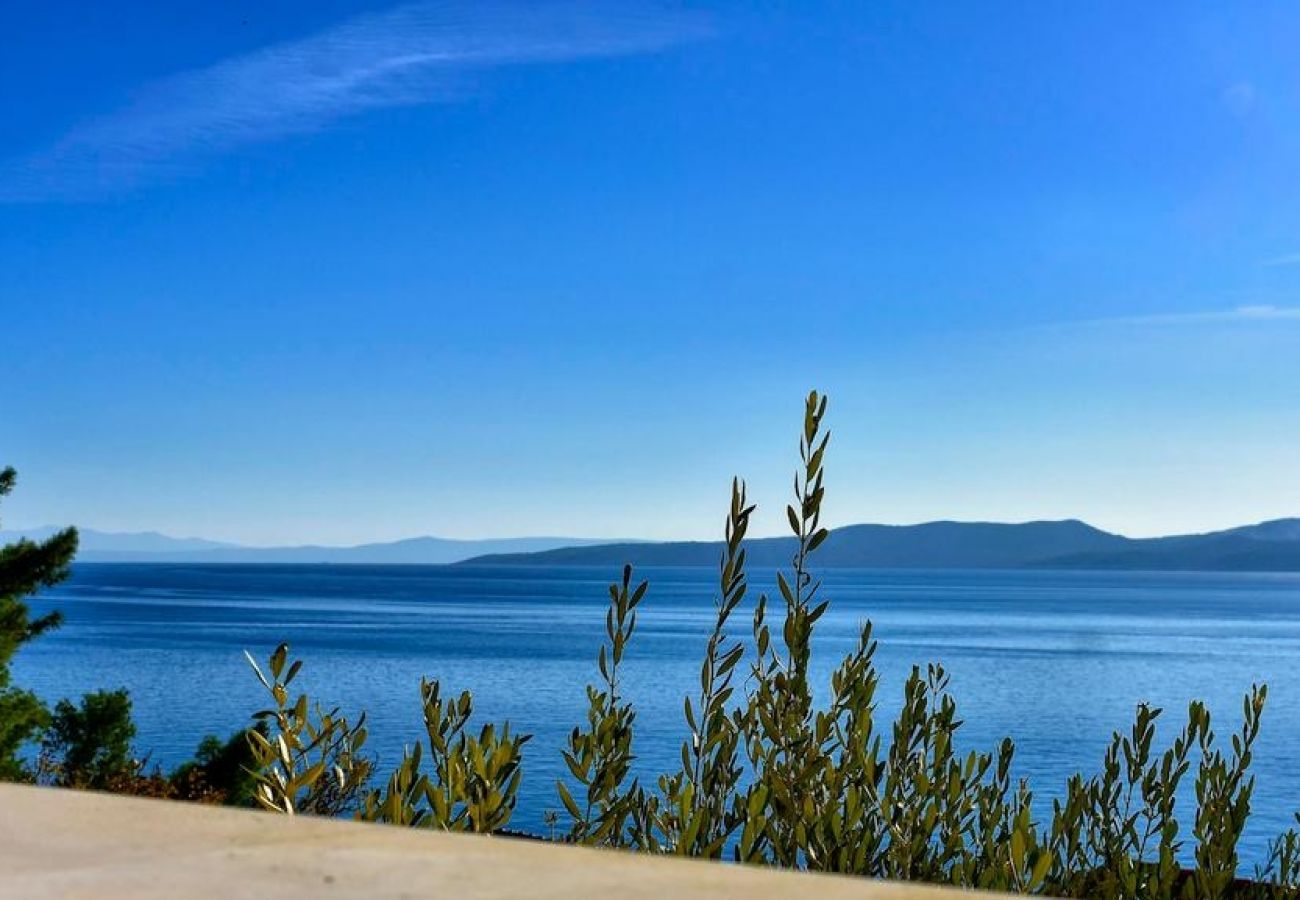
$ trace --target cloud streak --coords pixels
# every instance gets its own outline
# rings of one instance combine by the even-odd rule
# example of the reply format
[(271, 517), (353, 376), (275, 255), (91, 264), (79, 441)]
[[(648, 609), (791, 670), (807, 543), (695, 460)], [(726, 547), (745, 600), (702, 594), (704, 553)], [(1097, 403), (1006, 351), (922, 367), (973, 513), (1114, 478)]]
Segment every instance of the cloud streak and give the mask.
[(707, 36), (708, 24), (701, 16), (649, 4), (577, 2), (474, 2), (456, 4), (419, 2), (353, 18), (311, 36), (271, 46), (146, 85), (128, 105), (108, 115), (78, 124), (49, 149), (0, 168), (0, 201), (79, 200), (114, 193), (189, 171), (205, 158), (241, 147), (319, 130), (343, 118), (374, 109), (455, 101), (457, 78), (467, 72), (503, 66), (646, 53)]
[(1072, 323), (1062, 323), (1064, 327), (1075, 326), (1085, 327), (1098, 326), (1173, 326), (1215, 323), (1237, 323), (1283, 321), (1300, 321), (1300, 307), (1281, 307), (1273, 305), (1246, 305), (1228, 309), (1179, 313), (1113, 317), (1077, 321)]

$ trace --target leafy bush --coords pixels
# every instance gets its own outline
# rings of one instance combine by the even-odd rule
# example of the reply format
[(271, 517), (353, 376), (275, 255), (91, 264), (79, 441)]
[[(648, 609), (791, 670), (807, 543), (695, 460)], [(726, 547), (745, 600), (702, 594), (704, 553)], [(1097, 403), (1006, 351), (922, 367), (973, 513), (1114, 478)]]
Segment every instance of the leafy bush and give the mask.
[(110, 783), (133, 775), (138, 767), (131, 755), (131, 744), (136, 732), (131, 716), (131, 701), (126, 690), (86, 693), (78, 706), (66, 699), (58, 702), (42, 744), (43, 766), (53, 783), (63, 786), (103, 789)]
[(374, 764), (361, 752), (367, 737), (364, 712), (353, 725), (335, 709), (328, 711), (313, 706), (304, 692), (290, 705), (288, 688), (301, 669), (301, 661), (289, 661), (287, 644), (280, 644), (268, 659), (269, 679), (250, 655), (247, 659), (256, 676), (271, 697), (274, 706), (254, 714), (255, 727), (246, 732), (249, 749), (253, 759), (254, 800), (265, 809), (290, 814), (338, 815), (355, 809), (367, 785)]
[[(812, 392), (806, 402), (794, 501), (786, 515), (798, 545), (788, 572), (777, 575), (783, 617), (769, 625), (767, 596), (758, 596), (752, 616), (752, 659), (739, 697), (736, 680), (747, 646), (728, 634), (729, 622), (748, 593), (743, 542), (752, 512), (742, 483), (734, 482), (720, 567), (715, 623), (705, 646), (698, 696), (685, 698), (681, 766), (646, 788), (632, 774), (636, 713), (621, 691), (620, 666), (635, 632), (637, 608), (648, 592), (645, 581), (634, 586), (631, 566), (611, 588), (605, 641), (596, 659), (601, 682), (587, 687), (587, 721), (571, 733), (562, 755), (573, 781), (556, 785), (570, 824), (561, 839), (588, 844), (835, 872), (1054, 896), (1170, 900), (1300, 897), (1300, 831), (1292, 828), (1276, 839), (1250, 881), (1241, 877), (1237, 846), (1249, 815), (1255, 783), (1248, 770), (1267, 695), (1265, 686), (1253, 686), (1243, 702), (1241, 727), (1222, 748), (1205, 705), (1195, 701), (1170, 745), (1157, 750), (1158, 708), (1140, 704), (1130, 730), (1113, 734), (1097, 774), (1072, 776), (1046, 818), (1039, 819), (1029, 784), (1011, 779), (1015, 747), (1009, 738), (987, 752), (956, 750), (962, 722), (942, 666), (914, 667), (904, 684), (902, 706), (893, 722), (877, 722), (876, 644), (869, 621), (832, 674), (827, 705), (815, 707), (808, 673), (814, 629), (828, 607), (810, 565), (829, 532), (821, 526), (826, 399)], [(463, 733), (473, 705), (468, 694), (444, 704), (435, 681), (421, 685), (434, 774), (422, 774), (420, 745), (407, 752), (383, 791), (370, 791), (358, 813), (360, 818), (414, 826), (490, 831), (505, 828), (519, 787), (521, 739), (488, 725), (474, 742)], [(284, 688), (297, 669), (279, 681), (286, 660), (283, 646), (271, 660), (277, 708), (257, 715), (274, 730), (255, 741), (262, 767), (257, 774), (268, 807), (291, 812), (305, 807), (281, 799), (306, 790), (329, 769), (330, 747), (344, 747), (352, 759), (361, 745), (354, 730), (327, 715), (309, 726), (304, 696), (290, 709)], [(1197, 808), (1180, 820), (1179, 791), (1190, 774)], [(546, 819), (554, 835), (559, 816)], [(305, 763), (311, 747), (319, 760)]]
[(582, 789), (577, 801), (562, 780), (556, 784), (560, 798), (572, 818), (569, 840), (579, 843), (617, 847), (630, 845), (629, 829), (634, 814), (641, 805), (641, 793), (636, 781), (624, 786), (633, 761), (631, 744), (635, 710), (620, 697), (619, 666), (636, 626), (636, 609), (649, 587), (644, 581), (632, 589), (632, 567), (625, 566), (621, 583), (609, 586), (610, 604), (606, 619), (607, 644), (600, 647), (597, 665), (604, 683), (600, 688), (590, 685), (586, 689), (589, 705), (586, 729), (574, 728), (562, 756), (570, 772)]
[(423, 751), (419, 742), (406, 752), (384, 789), (369, 792), (357, 816), (363, 820), (410, 826), (488, 833), (505, 830), (516, 806), (521, 777), (522, 747), (531, 736), (512, 736), (509, 725), (484, 725), (476, 738), (469, 735), (465, 730), (472, 713), (472, 698), (466, 691), (455, 700), (442, 700), (438, 681), (421, 681), (421, 697), (433, 777), (421, 770)]
[(194, 759), (181, 765), (165, 780), (177, 799), (217, 803), (234, 806), (255, 806), (256, 779), (253, 774), (257, 764), (252, 752), (250, 730), (265, 734), (264, 726), (241, 730), (224, 740), (214, 735), (207, 735), (198, 746)]
[(726, 629), (731, 616), (748, 592), (743, 542), (754, 507), (747, 503), (744, 486), (733, 480), (730, 509), (726, 526), (724, 552), (721, 560), (715, 623), (707, 642), (700, 675), (700, 692), (694, 705), (688, 696), (683, 703), (689, 734), (681, 749), (682, 768), (675, 774), (659, 777), (659, 795), (641, 794), (637, 844), (648, 851), (720, 859), (731, 836), (744, 817), (745, 809), (737, 792), (744, 770), (739, 758), (742, 720), (732, 715), (733, 679), (744, 651), (743, 644), (728, 637)]
[(247, 732), (241, 731), (225, 741), (210, 735), (199, 744), (194, 758), (168, 774), (133, 754), (132, 741), (137, 731), (131, 717), (132, 705), (126, 689), (87, 693), (77, 706), (66, 700), (60, 701), (45, 733), (35, 779), (47, 785), (212, 804), (252, 806), (255, 784), (253, 759)]

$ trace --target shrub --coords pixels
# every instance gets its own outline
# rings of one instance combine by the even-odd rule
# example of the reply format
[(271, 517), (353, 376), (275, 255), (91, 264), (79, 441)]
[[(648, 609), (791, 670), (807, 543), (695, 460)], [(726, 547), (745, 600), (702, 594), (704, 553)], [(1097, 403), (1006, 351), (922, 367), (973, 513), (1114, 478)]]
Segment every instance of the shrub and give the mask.
[(362, 820), (410, 826), (487, 833), (505, 830), (516, 806), (521, 778), (522, 747), (531, 737), (511, 735), (509, 724), (483, 726), (476, 738), (465, 731), (473, 710), (469, 691), (454, 699), (442, 700), (440, 682), (424, 680), (421, 684), (421, 698), (433, 777), (420, 768), (424, 752), (418, 742), (406, 752), (384, 789), (370, 792), (357, 815)]
[(201, 742), (194, 758), (167, 775), (158, 767), (150, 768), (148, 758), (135, 758), (131, 744), (137, 730), (131, 718), (132, 704), (126, 689), (87, 693), (77, 706), (66, 700), (59, 702), (44, 737), (36, 777), (41, 783), (62, 787), (100, 790), (115, 793), (215, 804), (248, 805), (252, 802), (253, 778), (249, 770), (254, 765), (243, 730), (226, 741), (210, 735)]
[(256, 676), (271, 697), (274, 706), (254, 713), (255, 727), (245, 732), (253, 764), (249, 769), (255, 782), (254, 800), (268, 810), (290, 814), (336, 815), (355, 810), (366, 787), (374, 764), (362, 752), (366, 737), (364, 712), (353, 725), (335, 709), (326, 711), (312, 705), (304, 692), (290, 705), (288, 688), (301, 669), (301, 661), (289, 661), (288, 646), (281, 643), (268, 659), (269, 679), (250, 655), (247, 659)]
[(194, 759), (181, 765), (166, 778), (169, 788), (178, 799), (217, 803), (234, 806), (250, 806), (255, 804), (256, 780), (252, 773), (257, 763), (252, 752), (250, 730), (265, 735), (265, 726), (256, 726), (252, 729), (239, 730), (224, 741), (215, 735), (207, 735), (198, 746)]
[(830, 533), (820, 526), (820, 506), (824, 495), (822, 462), (830, 435), (819, 436), (827, 401), (814, 393), (808, 396), (800, 445), (802, 470), (795, 475), (795, 505), (787, 506), (787, 518), (798, 541), (790, 579), (778, 571), (777, 579), (785, 610), (779, 651), (766, 620), (767, 596), (758, 598), (753, 624), (756, 658), (751, 668), (751, 690), (741, 720), (747, 755), (754, 776), (745, 796), (746, 824), (738, 850), (739, 858), (748, 862), (766, 861), (791, 868), (805, 860), (808, 831), (828, 798), (818, 777), (826, 772), (808, 677), (813, 628), (828, 606), (817, 597), (820, 586), (807, 569), (811, 555)]
[(43, 768), (47, 771), (49, 780), (61, 786), (103, 789), (109, 784), (134, 775), (139, 765), (131, 757), (131, 743), (137, 731), (131, 717), (131, 701), (125, 689), (110, 691), (98, 691), (84, 695), (78, 706), (65, 699), (57, 704), (42, 745)]
[[(1248, 770), (1267, 695), (1265, 686), (1252, 686), (1228, 753), (1218, 744), (1208, 709), (1196, 701), (1169, 747), (1156, 750), (1158, 708), (1139, 704), (1131, 729), (1113, 734), (1097, 775), (1072, 775), (1046, 819), (1037, 818), (1030, 785), (1010, 777), (1016, 748), (1009, 738), (986, 752), (956, 750), (962, 723), (947, 673), (939, 664), (913, 668), (903, 687), (903, 705), (892, 723), (876, 723), (876, 644), (870, 622), (863, 624), (856, 645), (833, 671), (826, 708), (816, 708), (808, 675), (814, 629), (828, 607), (810, 564), (829, 533), (821, 524), (827, 435), (821, 430), (827, 401), (814, 391), (806, 400), (794, 501), (786, 513), (797, 547), (788, 572), (777, 575), (783, 618), (770, 625), (765, 594), (753, 606), (751, 659), (741, 698), (734, 683), (746, 650), (726, 629), (747, 594), (743, 541), (752, 512), (742, 483), (734, 482), (720, 567), (715, 623), (704, 648), (699, 695), (685, 698), (681, 766), (646, 789), (632, 775), (635, 710), (622, 694), (621, 669), (648, 584), (634, 584), (631, 566), (610, 589), (605, 641), (596, 656), (600, 683), (587, 686), (587, 721), (572, 731), (562, 754), (574, 786), (562, 780), (556, 787), (571, 824), (561, 839), (600, 846), (713, 858), (729, 855), (742, 862), (1065, 897), (1203, 900), (1300, 897), (1300, 832), (1292, 828), (1276, 839), (1250, 882), (1240, 877), (1237, 847), (1250, 811), (1254, 781)], [(444, 703), (436, 681), (421, 685), (434, 776), (421, 772), (421, 745), (407, 752), (383, 790), (369, 793), (358, 815), (377, 822), (494, 832), (506, 826), (519, 787), (521, 739), (487, 725), (475, 741), (463, 732), (473, 706), (469, 693)], [(255, 739), (262, 804), (287, 813), (312, 806), (286, 799), (308, 792), (341, 755), (355, 762), (364, 735), (331, 715), (308, 720), (306, 696), (289, 708), (285, 687), (297, 671), (283, 646), (271, 657), (273, 684), (257, 673), (276, 699), (276, 708), (257, 715), (272, 731)], [(1178, 790), (1194, 765), (1195, 806), (1187, 843), (1178, 806)], [(554, 833), (559, 817), (548, 813), (547, 823)]]
[(682, 769), (658, 780), (659, 794), (640, 797), (640, 827), (637, 844), (645, 850), (718, 859), (744, 817), (744, 806), (736, 791), (744, 771), (738, 755), (743, 721), (732, 714), (733, 679), (744, 650), (742, 643), (729, 638), (726, 629), (731, 616), (746, 595), (745, 552), (742, 545), (754, 507), (747, 503), (744, 485), (733, 479), (730, 509), (725, 530), (725, 548), (720, 564), (715, 623), (707, 642), (700, 675), (700, 692), (694, 705), (688, 696), (683, 703), (689, 733), (681, 748)]
[(636, 625), (636, 608), (646, 593), (647, 585), (644, 581), (632, 589), (632, 567), (625, 566), (621, 583), (609, 587), (610, 605), (606, 615), (606, 631), (608, 642), (599, 648), (598, 668), (603, 680), (603, 686), (587, 685), (588, 711), (586, 728), (575, 728), (562, 755), (571, 775), (581, 788), (577, 800), (562, 780), (556, 784), (562, 802), (572, 819), (569, 840), (579, 843), (621, 847), (631, 844), (629, 829), (634, 814), (643, 803), (637, 781), (624, 785), (634, 759), (631, 748), (635, 711), (620, 695), (619, 667)]

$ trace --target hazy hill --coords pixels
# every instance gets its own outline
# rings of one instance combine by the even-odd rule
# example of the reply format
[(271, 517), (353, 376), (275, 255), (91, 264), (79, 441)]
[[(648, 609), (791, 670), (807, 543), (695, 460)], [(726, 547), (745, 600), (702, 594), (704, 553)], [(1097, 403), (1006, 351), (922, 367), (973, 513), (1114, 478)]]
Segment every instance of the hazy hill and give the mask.
[[(1257, 571), (1300, 571), (1300, 519), (1283, 519), (1209, 533), (1138, 539), (1109, 533), (1077, 520), (1028, 522), (1016, 524), (941, 521), (909, 526), (855, 525), (836, 529), (818, 552), (819, 567), (926, 568), (1043, 568)], [(424, 537), (346, 547), (314, 546), (248, 547), (194, 538), (174, 538), (151, 532), (122, 534), (83, 529), (79, 562), (418, 564), (620, 566), (629, 561), (644, 566), (716, 566), (722, 544), (715, 542), (616, 542), (558, 537), (464, 540)], [(752, 567), (787, 566), (795, 548), (793, 538), (777, 537), (746, 542)], [(21, 532), (0, 532), (0, 544), (22, 535), (42, 538), (57, 529), (48, 527)]]
[[(276, 563), (446, 564), (485, 554), (537, 552), (564, 546), (580, 546), (596, 542), (589, 539), (557, 537), (532, 537), (477, 540), (460, 540), (420, 537), (392, 542), (340, 547), (308, 545), (280, 547), (251, 547), (192, 538), (174, 538), (153, 532), (131, 533), (102, 532), (92, 529), (80, 529), (81, 545), (77, 558), (79, 562)], [(0, 545), (22, 537), (43, 538), (59, 529), (52, 526), (20, 531), (0, 531)]]
[(1065, 555), (1051, 562), (1064, 567), (1126, 569), (1256, 571), (1300, 571), (1300, 519), (1282, 519), (1210, 533), (1135, 540), (1130, 540), (1127, 547), (1111, 552), (1082, 551)]
[(187, 561), (223, 563), (437, 564), (448, 564), (485, 554), (523, 554), (544, 551), (559, 547), (592, 544), (593, 540), (555, 537), (531, 537), (504, 539), (458, 540), (429, 537), (418, 537), (392, 542), (340, 547), (310, 545), (266, 548), (232, 547), (185, 554)]
[[(104, 532), (93, 529), (79, 528), (80, 544), (79, 558), (100, 554), (140, 554), (145, 555), (199, 552), (232, 547), (236, 545), (198, 538), (175, 538), (155, 532)], [(38, 528), (9, 531), (0, 531), (0, 544), (11, 542), (23, 537), (35, 540), (45, 539), (62, 528), (54, 526), (43, 526)]]
[[(818, 552), (818, 566), (832, 567), (925, 568), (1059, 568), (1300, 571), (1300, 519), (1286, 519), (1206, 534), (1136, 539), (1109, 533), (1075, 520), (1035, 522), (1017, 524), (938, 522), (909, 526), (857, 525), (836, 529)], [(586, 565), (612, 567), (631, 561), (641, 565), (715, 565), (722, 546), (716, 542), (671, 542), (633, 545), (624, 543), (562, 548), (536, 553), (499, 554), (468, 559), (463, 565)], [(759, 567), (787, 565), (795, 547), (793, 538), (770, 538), (748, 541), (750, 565)]]

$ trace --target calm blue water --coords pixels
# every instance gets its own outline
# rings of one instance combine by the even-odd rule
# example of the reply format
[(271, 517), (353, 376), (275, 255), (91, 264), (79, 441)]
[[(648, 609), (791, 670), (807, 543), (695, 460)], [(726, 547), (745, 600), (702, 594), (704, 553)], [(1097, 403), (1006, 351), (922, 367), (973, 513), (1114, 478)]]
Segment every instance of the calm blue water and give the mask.
[[(15, 678), (51, 700), (98, 688), (126, 686), (134, 698), (141, 748), (166, 765), (185, 759), (205, 734), (236, 730), (263, 701), (241, 651), (263, 657), (283, 639), (306, 661), (300, 683), (323, 700), (370, 713), (372, 748), (385, 768), (420, 734), (419, 677), (440, 677), (448, 690), (472, 689), (478, 717), (505, 718), (536, 737), (526, 750), (525, 792), (516, 824), (541, 832), (542, 811), (558, 807), (553, 784), (563, 768), (558, 749), (585, 711), (584, 683), (593, 678), (611, 572), (581, 569), (395, 567), (88, 565), (32, 605), (64, 610), (66, 626), (19, 653)], [(836, 570), (825, 574), (825, 595), (834, 601), (815, 638), (814, 663), (819, 684), (853, 643), (860, 620), (873, 619), (880, 644), (883, 713), (892, 714), (909, 666), (938, 660), (951, 671), (968, 747), (990, 748), (1005, 734), (1018, 742), (1018, 774), (1029, 777), (1040, 797), (1054, 796), (1071, 772), (1096, 770), (1111, 730), (1129, 725), (1135, 704), (1143, 699), (1167, 707), (1168, 736), (1194, 696), (1208, 701), (1224, 737), (1239, 722), (1241, 697), (1253, 681), (1268, 681), (1271, 697), (1255, 760), (1258, 788), (1246, 856), (1257, 857), (1267, 837), (1286, 825), (1300, 798), (1300, 575)], [(639, 710), (637, 749), (643, 774), (672, 768), (683, 736), (682, 695), (696, 689), (699, 659), (712, 614), (712, 569), (642, 569), (651, 584), (626, 663), (626, 688)], [(749, 603), (737, 614), (735, 631), (748, 634)], [(768, 588), (773, 573), (757, 572), (753, 588)]]

